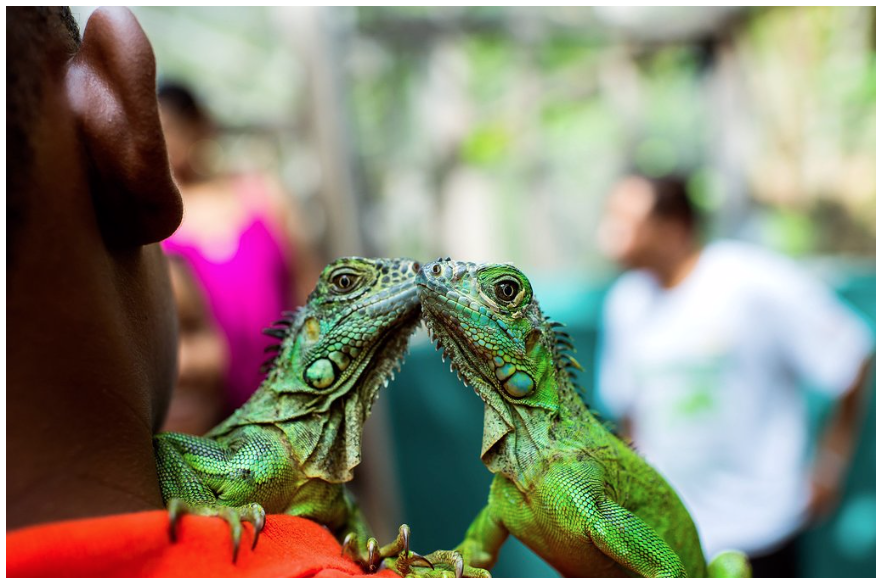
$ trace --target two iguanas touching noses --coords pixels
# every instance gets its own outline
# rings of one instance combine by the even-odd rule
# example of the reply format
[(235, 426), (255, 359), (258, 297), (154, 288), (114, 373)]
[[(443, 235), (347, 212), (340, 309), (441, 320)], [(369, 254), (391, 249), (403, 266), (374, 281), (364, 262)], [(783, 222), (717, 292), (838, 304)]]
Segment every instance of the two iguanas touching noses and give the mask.
[[(327, 266), (304, 307), (280, 320), (271, 332), (281, 339), (262, 386), (245, 405), (203, 438), (166, 432), (154, 438), (162, 494), (170, 512), (172, 538), (181, 513), (221, 516), (230, 523), (235, 559), (245, 520), (253, 524), (253, 548), (265, 521), (265, 513), (286, 513), (305, 517), (327, 526), (344, 544), (344, 551), (370, 572), (383, 560), (401, 575), (445, 576), (436, 565), (450, 566), (456, 576), (485, 577), (506, 537), (512, 533), (565, 576), (708, 576), (748, 576), (745, 556), (735, 552), (720, 556), (707, 569), (694, 524), (670, 486), (626, 445), (594, 419), (575, 390), (567, 370), (579, 366), (570, 355), (571, 339), (541, 314), (528, 278), (512, 265), (480, 265), (443, 259), (421, 266), (411, 259), (341, 259)], [(403, 524), (395, 541), (381, 548), (372, 537), (365, 521), (344, 485), (360, 460), (362, 426), (381, 388), (397, 369), (420, 316), (465, 380), (486, 403), (482, 460), (495, 475), (488, 502), (455, 550), (438, 551), (421, 558), (409, 551), (409, 528)]]

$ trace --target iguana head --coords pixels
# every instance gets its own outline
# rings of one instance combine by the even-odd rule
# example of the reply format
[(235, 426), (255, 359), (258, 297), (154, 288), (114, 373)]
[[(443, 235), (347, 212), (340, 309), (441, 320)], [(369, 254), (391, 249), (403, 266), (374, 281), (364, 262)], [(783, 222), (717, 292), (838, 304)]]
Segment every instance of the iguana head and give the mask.
[(392, 360), (393, 367), (404, 352), (407, 338), (416, 326), (419, 311), (415, 277), (419, 269), (419, 263), (406, 259), (383, 259), (341, 258), (328, 265), (323, 271), (305, 306), (295, 313), (291, 327), (282, 344), (274, 369), (275, 376), (288, 376), (303, 390), (322, 395), (349, 389), (361, 383), (363, 376), (369, 382), (379, 376), (381, 384), (390, 375), (374, 375), (377, 358)]
[(507, 445), (523, 436), (532, 436), (537, 429), (547, 426), (558, 411), (563, 393), (558, 386), (558, 371), (573, 361), (560, 352), (552, 325), (543, 315), (534, 297), (530, 282), (520, 270), (509, 264), (477, 264), (443, 259), (424, 265), (417, 278), (424, 320), (432, 335), (446, 351), (463, 380), (472, 386), (485, 402), (485, 420), (482, 457), (488, 466), (500, 441)]
[(346, 481), (352, 477), (351, 469), (359, 462), (361, 430), (382, 385), (386, 384), (400, 364), (410, 336), (419, 321), (419, 304), (415, 280), (420, 264), (409, 259), (380, 259), (344, 258), (333, 262), (324, 269), (314, 290), (303, 307), (278, 322), (277, 328), (266, 331), (282, 339), (262, 389), (239, 414), (247, 414), (240, 420), (250, 423), (273, 423), (288, 433), (295, 456), (305, 474), (335, 482)]

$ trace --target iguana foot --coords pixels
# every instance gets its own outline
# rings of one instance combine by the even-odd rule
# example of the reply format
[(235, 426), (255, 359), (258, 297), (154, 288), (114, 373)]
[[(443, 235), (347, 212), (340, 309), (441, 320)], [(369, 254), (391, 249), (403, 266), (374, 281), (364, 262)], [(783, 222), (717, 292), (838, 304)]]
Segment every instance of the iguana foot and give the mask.
[(359, 551), (357, 535), (351, 532), (344, 539), (342, 553), (352, 559), (367, 571), (372, 573), (377, 571), (383, 559), (401, 554), (407, 560), (423, 558), (415, 554), (411, 555), (409, 544), (410, 540), (410, 528), (404, 524), (399, 527), (398, 536), (394, 541), (380, 548), (377, 541), (374, 537), (368, 539), (366, 543), (365, 552)]
[(265, 525), (266, 515), (263, 507), (256, 503), (235, 507), (216, 504), (189, 504), (177, 498), (171, 498), (167, 504), (170, 524), (169, 529), (171, 542), (177, 542), (177, 526), (180, 518), (185, 514), (191, 514), (203, 516), (215, 516), (226, 520), (230, 528), (233, 546), (232, 562), (236, 564), (242, 532), (243, 522), (250, 522), (254, 528), (254, 533), (252, 545), (252, 550), (256, 547), (259, 536)]
[[(401, 553), (396, 557), (390, 557), (384, 560), (384, 566), (392, 570), (401, 576), (406, 577), (413, 574), (419, 578), (431, 576), (431, 574), (418, 574), (414, 571), (414, 567), (429, 568), (429, 572), (435, 570), (434, 566), (425, 558), (414, 553), (409, 554)], [(441, 574), (436, 575), (441, 577)]]
[(446, 565), (451, 567), (455, 573), (455, 578), (491, 578), (490, 572), (484, 569), (472, 567), (465, 564), (463, 555), (457, 551), (442, 551), (438, 550), (424, 557), (433, 565)]
[(418, 578), (491, 578), (490, 571), (465, 565), (463, 556), (457, 551), (437, 551), (424, 557), (412, 553), (410, 557), (401, 554), (396, 558), (386, 559), (386, 566), (404, 577), (412, 575)]

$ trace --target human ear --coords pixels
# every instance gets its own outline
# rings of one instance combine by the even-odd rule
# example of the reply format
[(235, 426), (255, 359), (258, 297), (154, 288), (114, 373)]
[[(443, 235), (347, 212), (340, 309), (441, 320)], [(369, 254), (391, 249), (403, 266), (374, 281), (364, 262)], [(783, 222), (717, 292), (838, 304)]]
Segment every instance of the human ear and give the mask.
[(85, 145), (94, 206), (102, 232), (108, 244), (119, 247), (145, 245), (163, 240), (175, 231), (182, 219), (182, 201), (171, 176), (157, 105), (155, 61), (150, 43), (133, 14), (127, 8), (103, 8), (94, 12), (87, 23), (80, 50), (67, 66), (65, 82), (68, 99), (76, 118), (79, 132)]

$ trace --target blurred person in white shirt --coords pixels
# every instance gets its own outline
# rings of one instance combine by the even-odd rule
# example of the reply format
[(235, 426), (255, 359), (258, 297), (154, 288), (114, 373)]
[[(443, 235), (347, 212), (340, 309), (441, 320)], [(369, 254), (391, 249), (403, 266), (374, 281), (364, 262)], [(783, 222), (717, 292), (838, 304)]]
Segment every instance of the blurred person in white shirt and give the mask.
[[(610, 194), (598, 236), (603, 250), (626, 271), (611, 289), (606, 300), (600, 346), (599, 392), (606, 407), (621, 420), (622, 434), (630, 436), (637, 450), (673, 484), (695, 518), (708, 557), (724, 549), (742, 549), (752, 557), (754, 576), (795, 576), (797, 559), (795, 539), (807, 521), (826, 515), (837, 501), (854, 448), (863, 414), (867, 372), (873, 347), (871, 330), (827, 288), (790, 260), (751, 245), (725, 240), (701, 246), (698, 219), (683, 178), (628, 176)], [(811, 454), (803, 383), (834, 398), (836, 405)]]

